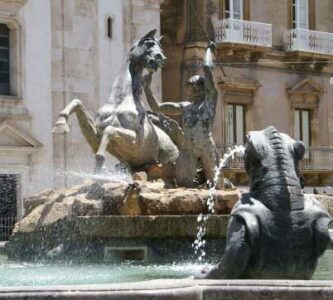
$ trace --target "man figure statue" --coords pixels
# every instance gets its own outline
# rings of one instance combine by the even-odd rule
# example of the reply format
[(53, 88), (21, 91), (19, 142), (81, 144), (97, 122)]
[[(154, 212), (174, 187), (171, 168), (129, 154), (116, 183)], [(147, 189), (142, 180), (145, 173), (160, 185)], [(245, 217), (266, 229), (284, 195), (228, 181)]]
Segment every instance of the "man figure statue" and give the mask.
[(191, 187), (195, 186), (194, 178), (200, 160), (202, 165), (206, 181), (214, 182), (215, 169), (219, 164), (220, 159), (219, 154), (212, 136), (212, 127), (214, 120), (218, 93), (215, 86), (212, 72), (213, 66), (212, 52), (216, 47), (215, 43), (211, 42), (208, 46), (205, 55), (203, 64), (204, 76), (196, 75), (190, 78), (188, 82), (193, 90), (193, 98), (192, 102), (182, 101), (184, 102), (169, 102), (159, 103), (153, 94), (150, 87), (152, 76), (151, 72), (143, 78), (143, 86), (149, 105), (154, 112), (161, 113), (171, 117), (181, 117), (182, 126), (185, 134), (185, 139), (178, 159), (176, 162), (176, 179), (179, 186)]

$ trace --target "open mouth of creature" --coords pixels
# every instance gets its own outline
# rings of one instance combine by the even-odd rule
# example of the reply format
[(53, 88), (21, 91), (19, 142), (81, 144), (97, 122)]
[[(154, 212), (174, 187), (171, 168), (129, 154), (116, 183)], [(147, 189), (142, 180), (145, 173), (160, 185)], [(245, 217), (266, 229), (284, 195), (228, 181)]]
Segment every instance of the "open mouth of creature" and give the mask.
[(164, 64), (164, 60), (162, 59), (157, 59), (152, 58), (148, 59), (148, 62), (147, 67), (148, 71), (152, 71), (154, 72), (158, 70), (158, 68), (162, 68)]

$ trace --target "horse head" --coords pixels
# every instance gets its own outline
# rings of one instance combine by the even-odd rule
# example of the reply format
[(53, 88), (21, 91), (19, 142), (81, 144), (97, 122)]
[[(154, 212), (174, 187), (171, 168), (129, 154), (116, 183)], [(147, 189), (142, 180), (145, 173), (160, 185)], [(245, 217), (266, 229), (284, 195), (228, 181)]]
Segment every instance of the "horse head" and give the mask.
[(260, 131), (251, 131), (247, 137), (247, 143), (245, 153), (245, 168), (250, 178), (251, 184), (251, 193), (256, 199), (261, 200), (264, 204), (272, 209), (295, 210), (303, 209), (304, 208), (302, 187), (303, 183), (300, 176), (299, 161), (303, 158), (305, 151), (305, 147), (302, 142), (294, 140), (287, 135), (279, 132), (272, 126)]
[(157, 39), (156, 40), (155, 35), (157, 30), (155, 29), (148, 33), (137, 42), (133, 46), (130, 51), (130, 61), (135, 64), (136, 64), (142, 68), (146, 68), (150, 72), (155, 72), (158, 68), (163, 66), (166, 59), (163, 53), (163, 51), (160, 43), (163, 38)]

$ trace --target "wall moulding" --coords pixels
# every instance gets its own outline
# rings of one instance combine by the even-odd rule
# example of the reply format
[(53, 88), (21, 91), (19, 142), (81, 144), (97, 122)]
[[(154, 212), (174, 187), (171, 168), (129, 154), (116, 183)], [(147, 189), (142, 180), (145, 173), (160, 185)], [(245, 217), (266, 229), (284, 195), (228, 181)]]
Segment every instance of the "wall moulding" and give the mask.
[(0, 14), (3, 15), (15, 16), (18, 12), (21, 7), (28, 1), (26, 0), (0, 0)]
[(243, 93), (253, 94), (262, 86), (259, 82), (254, 80), (241, 78), (231, 77), (221, 77), (218, 79), (218, 83), (221, 89), (227, 91), (231, 91)]
[(318, 107), (322, 95), (323, 95), (324, 91), (322, 87), (318, 85), (315, 81), (310, 78), (305, 78), (291, 87), (287, 85), (286, 89), (292, 108), (296, 106), (302, 106), (303, 108), (314, 109)]

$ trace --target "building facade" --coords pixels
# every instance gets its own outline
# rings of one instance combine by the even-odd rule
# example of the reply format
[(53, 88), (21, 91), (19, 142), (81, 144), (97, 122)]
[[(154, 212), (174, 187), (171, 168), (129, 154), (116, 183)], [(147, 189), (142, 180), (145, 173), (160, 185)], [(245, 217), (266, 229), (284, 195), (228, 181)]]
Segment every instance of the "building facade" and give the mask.
[[(191, 96), (186, 85), (187, 78), (201, 71), (202, 60), (208, 40), (217, 42), (215, 77), (219, 92), (219, 98), (213, 132), (214, 138), (221, 151), (236, 144), (244, 144), (247, 131), (259, 130), (271, 125), (305, 143), (307, 150), (301, 166), (303, 174), (310, 185), (329, 185), (333, 183), (333, 86), (329, 84), (333, 69), (333, 2), (328, 0), (196, 0), (178, 1), (166, 0), (162, 5), (161, 22), (162, 34), (166, 35), (165, 50), (169, 62), (163, 70), (162, 78), (163, 94), (163, 101), (189, 100)], [(224, 172), (232, 179), (241, 182), (245, 176), (242, 159), (235, 159)]]
[[(51, 130), (59, 112), (74, 98), (80, 98), (93, 117), (98, 108), (108, 99), (112, 84), (121, 66), (123, 60), (132, 43), (153, 28), (160, 28), (160, 1), (142, 0), (0, 0), (0, 226), (4, 215), (10, 215), (20, 218), (24, 213), (23, 198), (49, 188), (67, 186), (83, 179), (74, 175), (86, 172), (91, 173), (94, 166), (94, 158), (81, 133), (75, 115), (70, 120), (71, 133), (67, 136), (53, 136)], [(161, 85), (157, 75), (154, 85), (155, 94), (161, 95)]]

